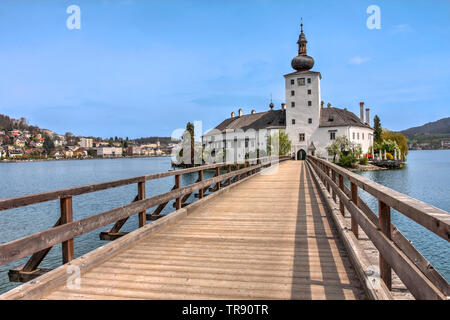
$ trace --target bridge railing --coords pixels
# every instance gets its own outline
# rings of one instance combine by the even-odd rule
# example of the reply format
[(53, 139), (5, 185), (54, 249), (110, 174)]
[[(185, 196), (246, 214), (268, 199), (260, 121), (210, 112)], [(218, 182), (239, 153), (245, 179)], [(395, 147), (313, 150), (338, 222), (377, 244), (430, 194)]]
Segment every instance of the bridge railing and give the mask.
[[(307, 162), (313, 170), (319, 177), (330, 194), (334, 202), (339, 205), (340, 213), (344, 216), (346, 208), (351, 216), (351, 231), (358, 240), (358, 231), (360, 227), (379, 251), (379, 263), (381, 279), (389, 290), (392, 290), (392, 268), (414, 297), (418, 299), (446, 299), (450, 295), (449, 284), (416, 249), (413, 245), (390, 221), (390, 209), (392, 208), (446, 240), (450, 241), (450, 213), (410, 197), (336, 165), (328, 161), (312, 156), (307, 156)], [(362, 201), (358, 195), (358, 187), (378, 199), (378, 216)], [(349, 188), (344, 184), (347, 179), (351, 188)]]
[[(208, 191), (214, 192), (227, 187), (244, 178), (255, 174), (264, 168), (269, 167), (275, 163), (289, 159), (289, 157), (265, 157), (257, 159), (248, 159), (241, 163), (223, 163), (211, 164), (118, 180), (23, 196), (0, 200), (0, 211), (56, 200), (60, 199), (60, 217), (53, 228), (6, 243), (0, 244), (0, 265), (4, 265), (31, 255), (25, 265), (9, 271), (9, 281), (26, 282), (48, 271), (38, 267), (54, 245), (62, 243), (62, 264), (67, 263), (74, 259), (74, 238), (110, 224), (115, 223), (110, 230), (100, 233), (100, 240), (113, 240), (125, 234), (119, 230), (131, 216), (138, 214), (139, 227), (143, 227), (147, 220), (155, 220), (161, 217), (161, 212), (171, 200), (175, 200), (174, 206), (177, 211), (188, 204), (186, 202), (194, 192), (199, 192), (194, 196), (199, 199), (206, 197)], [(128, 185), (137, 184), (137, 195), (132, 203), (78, 220), (73, 221), (73, 213), (72, 200), (75, 196)], [(163, 178), (174, 176), (175, 183), (171, 191), (147, 198), (145, 185), (146, 181)], [(181, 174), (198, 173), (198, 178), (195, 183), (181, 187)], [(204, 170), (215, 170), (215, 177), (203, 180)], [(151, 214), (145, 211), (153, 207), (157, 207)], [(221, 173), (221, 169), (226, 169), (226, 173)]]

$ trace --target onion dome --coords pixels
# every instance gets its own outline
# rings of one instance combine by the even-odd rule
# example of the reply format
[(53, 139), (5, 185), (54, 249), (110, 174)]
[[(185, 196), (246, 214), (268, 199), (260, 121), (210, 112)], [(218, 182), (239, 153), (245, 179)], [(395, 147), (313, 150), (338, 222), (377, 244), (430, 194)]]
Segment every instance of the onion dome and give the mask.
[(303, 32), (303, 25), (301, 22), (301, 32), (298, 40), (297, 43), (299, 47), (298, 52), (298, 56), (294, 57), (291, 63), (292, 68), (296, 70), (297, 71), (306, 71), (311, 69), (314, 65), (314, 59), (311, 57), (307, 55), (307, 51), (306, 46), (307, 42), (305, 34)]

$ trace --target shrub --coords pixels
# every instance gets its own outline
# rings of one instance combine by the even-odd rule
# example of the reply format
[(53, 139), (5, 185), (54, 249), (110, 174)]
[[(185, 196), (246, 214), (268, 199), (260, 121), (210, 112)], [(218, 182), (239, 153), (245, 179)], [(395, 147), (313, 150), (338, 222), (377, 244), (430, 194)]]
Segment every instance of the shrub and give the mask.
[(392, 154), (388, 152), (386, 152), (386, 159), (389, 160), (393, 160), (394, 158)]
[(368, 163), (368, 158), (364, 156), (365, 157), (361, 157), (359, 160), (359, 164), (362, 165), (367, 165)]
[(346, 168), (354, 168), (357, 160), (351, 153), (350, 153), (346, 155), (342, 155), (339, 160), (338, 165), (339, 165)]

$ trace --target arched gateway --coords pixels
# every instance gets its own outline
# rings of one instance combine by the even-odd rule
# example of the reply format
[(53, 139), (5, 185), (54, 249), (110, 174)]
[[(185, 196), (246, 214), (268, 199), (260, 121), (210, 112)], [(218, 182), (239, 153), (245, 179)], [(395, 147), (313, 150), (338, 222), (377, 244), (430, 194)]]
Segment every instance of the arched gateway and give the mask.
[(306, 154), (305, 150), (301, 149), (297, 152), (297, 160), (305, 160), (306, 158)]

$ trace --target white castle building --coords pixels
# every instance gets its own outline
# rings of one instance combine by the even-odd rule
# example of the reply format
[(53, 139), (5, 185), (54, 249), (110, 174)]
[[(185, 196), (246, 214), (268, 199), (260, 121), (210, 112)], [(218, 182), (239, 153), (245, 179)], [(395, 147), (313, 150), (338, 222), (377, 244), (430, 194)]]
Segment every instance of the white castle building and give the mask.
[(348, 110), (332, 107), (329, 103), (326, 108), (321, 98), (320, 84), (322, 77), (320, 72), (310, 71), (314, 65), (314, 59), (307, 55), (306, 40), (302, 23), (301, 31), (298, 41), (298, 56), (294, 57), (291, 64), (294, 72), (284, 75), (285, 81), (285, 101), (278, 110), (274, 110), (274, 106), (271, 101), (268, 112), (256, 112), (252, 110), (251, 114), (244, 115), (240, 108), (237, 115), (232, 111), (231, 117), (225, 120), (202, 137), (202, 143), (205, 149), (214, 150), (227, 149), (227, 153), (232, 150), (236, 159), (243, 159), (246, 153), (259, 149), (265, 150), (268, 135), (272, 135), (274, 130), (282, 130), (286, 132), (291, 142), (291, 155), (297, 159), (301, 160), (305, 158), (306, 154), (316, 155), (326, 158), (331, 158), (326, 149), (338, 136), (346, 136), (350, 141), (360, 144), (363, 153), (368, 153), (369, 147), (373, 145), (373, 130), (370, 125), (370, 116), (368, 107), (364, 112), (364, 103), (360, 102), (360, 118)]

